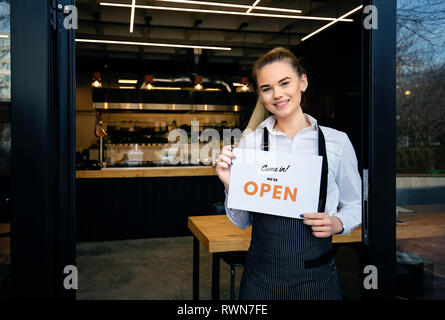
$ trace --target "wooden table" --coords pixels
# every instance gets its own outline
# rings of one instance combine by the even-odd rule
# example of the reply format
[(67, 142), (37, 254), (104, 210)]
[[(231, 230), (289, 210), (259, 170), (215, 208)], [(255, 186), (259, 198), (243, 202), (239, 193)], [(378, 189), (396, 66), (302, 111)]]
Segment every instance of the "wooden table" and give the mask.
[[(224, 252), (239, 251), (246, 251), (249, 249), (251, 237), (251, 227), (244, 230), (237, 227), (230, 221), (226, 215), (208, 215), (206, 216), (192, 216), (188, 218), (188, 227), (194, 236), (193, 249), (193, 300), (199, 300), (199, 243), (201, 243), (212, 256), (212, 300), (219, 300), (219, 294), (220, 254)], [(445, 213), (433, 213), (429, 214), (417, 213), (410, 213), (406, 214), (399, 214), (397, 218), (407, 223), (407, 225), (396, 226), (396, 235), (397, 239), (406, 239), (445, 236)], [(337, 235), (333, 236), (333, 243), (341, 244), (344, 243), (360, 243), (362, 239), (361, 234), (361, 227), (359, 227), (347, 235)]]

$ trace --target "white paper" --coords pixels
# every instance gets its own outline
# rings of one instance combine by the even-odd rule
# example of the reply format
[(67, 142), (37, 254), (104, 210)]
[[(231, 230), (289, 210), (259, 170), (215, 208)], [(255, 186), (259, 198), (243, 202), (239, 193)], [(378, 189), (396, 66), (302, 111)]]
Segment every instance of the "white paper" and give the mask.
[(300, 218), (301, 213), (317, 212), (318, 208), (322, 161), (322, 156), (300, 155), (271, 152), (249, 149), (234, 148), (233, 152), (235, 157), (231, 170), (227, 207), (231, 208), (276, 215), (296, 218)]

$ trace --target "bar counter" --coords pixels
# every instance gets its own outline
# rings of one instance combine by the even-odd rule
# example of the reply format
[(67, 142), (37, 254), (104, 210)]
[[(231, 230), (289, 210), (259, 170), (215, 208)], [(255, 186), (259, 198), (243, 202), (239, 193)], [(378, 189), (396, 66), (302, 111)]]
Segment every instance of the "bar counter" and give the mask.
[(211, 166), (178, 166), (174, 167), (139, 167), (117, 168), (104, 168), (100, 170), (76, 170), (76, 178), (140, 178), (163, 177), (182, 177), (205, 176), (216, 176), (215, 168)]
[(212, 166), (191, 166), (183, 166), (103, 168), (99, 170), (76, 170), (76, 200), (77, 242), (89, 242), (164, 237), (192, 236), (187, 227), (188, 216), (214, 214), (215, 203), (223, 203), (225, 199), (224, 188)]

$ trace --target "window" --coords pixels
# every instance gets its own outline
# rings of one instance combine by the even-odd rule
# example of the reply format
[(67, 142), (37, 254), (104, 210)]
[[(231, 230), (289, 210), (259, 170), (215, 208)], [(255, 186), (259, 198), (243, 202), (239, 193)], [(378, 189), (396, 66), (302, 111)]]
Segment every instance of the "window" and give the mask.
[[(413, 224), (415, 219), (420, 219), (427, 224), (423, 230), (425, 239), (397, 239), (398, 266), (408, 272), (405, 280), (398, 283), (399, 294), (412, 298), (441, 299), (445, 297), (444, 283), (445, 239), (434, 232), (435, 228), (445, 223), (445, 148), (445, 45), (445, 2), (437, 0), (423, 0), (417, 1), (397, 0), (397, 17), (397, 145), (396, 154), (397, 176), (396, 181), (397, 187), (398, 229), (402, 229), (404, 224)], [(423, 284), (416, 280), (423, 279)]]
[[(10, 197), (10, 162), (11, 140), (10, 106), (11, 96), (11, 92), (10, 88), (11, 84), (10, 51), (10, 6), (9, 1), (0, 1), (0, 234), (8, 233), (10, 229), (10, 223), (11, 218), (9, 201)], [(4, 236), (0, 238), (0, 264), (10, 264), (10, 238)], [(2, 279), (0, 276), (0, 283)]]
[(0, 175), (9, 175), (9, 157), (11, 145), (10, 125), (9, 112), (11, 96), (11, 92), (10, 88), (11, 84), (11, 70), (10, 65), (11, 61), (10, 54), (10, 6), (9, 1), (0, 1)]

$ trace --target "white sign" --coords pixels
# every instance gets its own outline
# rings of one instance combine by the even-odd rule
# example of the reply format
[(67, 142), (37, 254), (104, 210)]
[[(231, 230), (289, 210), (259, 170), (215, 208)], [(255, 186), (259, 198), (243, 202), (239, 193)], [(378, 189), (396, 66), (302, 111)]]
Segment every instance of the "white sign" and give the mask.
[(319, 194), (322, 162), (322, 156), (300, 155), (235, 148), (233, 152), (235, 157), (231, 170), (227, 207), (231, 208), (295, 218), (300, 218), (300, 213), (309, 213), (318, 211)]

